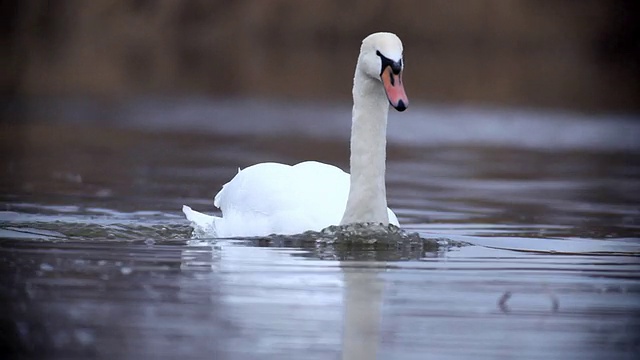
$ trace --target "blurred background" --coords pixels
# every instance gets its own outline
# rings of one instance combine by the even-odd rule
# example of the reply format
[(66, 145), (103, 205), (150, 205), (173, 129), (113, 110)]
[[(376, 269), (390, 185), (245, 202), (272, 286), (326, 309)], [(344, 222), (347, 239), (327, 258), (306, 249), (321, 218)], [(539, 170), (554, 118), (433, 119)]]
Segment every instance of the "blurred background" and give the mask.
[(2, 0), (2, 93), (9, 98), (76, 96), (113, 99), (144, 95), (180, 96), (198, 94), (215, 97), (239, 97), (350, 102), (351, 80), (361, 38), (374, 31), (393, 31), (404, 41), (407, 68), (405, 78), (408, 94), (413, 102), (569, 109), (584, 112), (637, 112), (640, 108), (640, 2), (632, 0), (550, 0), (388, 1), (378, 0), (328, 1), (260, 0), (128, 0), (68, 0), (54, 1), (32, 0)]
[[(640, 144), (640, 0), (2, 0), (0, 91), (0, 307), (0, 352), (8, 348), (24, 358), (244, 358), (283, 359), (302, 352), (305, 358), (339, 358), (344, 324), (366, 324), (363, 334), (380, 337), (380, 359), (438, 358), (549, 358), (630, 359), (639, 352)], [(212, 198), (240, 169), (265, 160), (291, 164), (313, 159), (348, 169), (352, 79), (361, 39), (376, 31), (395, 31), (404, 42), (406, 69), (403, 80), (412, 106), (405, 112), (390, 111), (387, 135), (386, 196), (405, 230), (433, 239), (469, 241), (477, 246), (428, 252), (400, 247), (347, 256), (311, 242), (311, 248), (281, 249), (283, 243), (249, 242), (211, 246), (184, 246), (192, 231), (181, 211), (184, 204), (206, 213), (217, 213)], [(375, 259), (383, 261), (409, 260), (408, 265), (338, 263), (334, 260)], [(495, 307), (514, 291), (513, 312)], [(350, 315), (355, 311), (366, 319), (380, 319), (379, 326)], [(560, 298), (560, 310), (552, 308), (548, 296)]]

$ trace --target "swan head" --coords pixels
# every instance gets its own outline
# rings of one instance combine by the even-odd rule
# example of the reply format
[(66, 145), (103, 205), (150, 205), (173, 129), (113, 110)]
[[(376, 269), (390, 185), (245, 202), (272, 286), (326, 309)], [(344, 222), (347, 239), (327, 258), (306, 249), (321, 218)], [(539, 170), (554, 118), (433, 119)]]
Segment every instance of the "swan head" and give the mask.
[(362, 43), (359, 59), (359, 67), (364, 74), (381, 82), (383, 86), (389, 102), (397, 111), (404, 111), (408, 106), (409, 101), (404, 89), (402, 78), (402, 74), (404, 67), (402, 42), (396, 34), (385, 32), (378, 32), (370, 35), (365, 38)]

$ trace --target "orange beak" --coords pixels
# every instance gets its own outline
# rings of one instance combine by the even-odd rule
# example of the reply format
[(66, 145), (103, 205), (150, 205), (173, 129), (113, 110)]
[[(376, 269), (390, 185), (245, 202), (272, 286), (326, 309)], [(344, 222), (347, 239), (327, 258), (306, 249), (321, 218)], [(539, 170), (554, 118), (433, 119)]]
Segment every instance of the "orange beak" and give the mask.
[(404, 111), (408, 106), (409, 102), (406, 94), (404, 88), (402, 80), (402, 70), (398, 74), (394, 74), (391, 66), (387, 66), (381, 74), (381, 79), (389, 102), (396, 110), (400, 111)]

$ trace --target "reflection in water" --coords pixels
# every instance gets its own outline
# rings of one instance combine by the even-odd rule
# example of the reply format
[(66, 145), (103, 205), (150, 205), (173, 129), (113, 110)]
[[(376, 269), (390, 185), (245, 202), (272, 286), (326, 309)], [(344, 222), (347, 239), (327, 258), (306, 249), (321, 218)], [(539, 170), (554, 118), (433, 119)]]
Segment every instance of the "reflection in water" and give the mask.
[[(270, 241), (266, 238), (253, 240), (191, 240), (188, 247), (182, 251), (183, 257), (182, 269), (196, 268), (208, 265), (213, 272), (227, 273), (232, 278), (222, 282), (223, 297), (233, 317), (234, 312), (244, 314), (240, 322), (249, 330), (270, 328), (280, 332), (291, 333), (284, 338), (270, 338), (268, 334), (245, 333), (245, 336), (262, 338), (259, 343), (255, 344), (253, 350), (267, 357), (281, 358), (280, 348), (283, 352), (293, 349), (313, 352), (305, 354), (305, 358), (314, 358), (313, 350), (323, 354), (340, 350), (343, 359), (375, 359), (381, 334), (382, 309), (385, 281), (377, 275), (387, 269), (386, 260), (394, 261), (421, 258), (429, 251), (432, 257), (447, 250), (431, 241), (425, 241), (426, 246), (415, 252), (416, 245), (388, 247), (384, 250), (371, 244), (363, 244), (346, 247), (323, 244), (315, 248), (303, 240), (292, 237), (276, 237)], [(310, 338), (298, 335), (305, 328), (298, 322), (317, 317), (313, 313), (327, 314), (336, 310), (343, 315), (340, 319), (331, 314), (332, 324)], [(315, 266), (337, 267), (341, 271), (332, 271), (321, 277), (307, 273), (301, 261), (314, 261)], [(296, 269), (297, 274), (287, 273), (282, 279), (273, 273), (272, 266), (277, 264)], [(324, 293), (309, 296), (309, 292), (325, 288), (328, 281), (338, 286), (334, 291), (335, 295)], [(341, 332), (342, 337), (337, 347), (330, 347), (324, 351), (318, 344), (329, 345), (338, 340), (335, 336)], [(271, 252), (285, 249), (294, 250), (283, 258)], [(285, 314), (277, 309), (288, 304), (292, 306)], [(230, 343), (244, 343), (249, 339), (230, 339)], [(326, 305), (342, 302), (342, 310)], [(210, 257), (204, 256), (203, 249), (211, 247)], [(332, 253), (331, 258), (342, 259), (338, 262), (328, 260), (327, 251)], [(255, 293), (264, 293), (262, 301), (255, 298)], [(335, 290), (341, 291), (341, 302), (336, 295)], [(260, 274), (245, 272), (249, 267)], [(307, 306), (316, 304), (325, 306), (320, 308)], [(330, 298), (317, 301), (326, 295)], [(324, 260), (318, 264), (316, 258)], [(269, 275), (260, 273), (265, 270)], [(298, 277), (303, 283), (296, 282)]]
[[(629, 315), (639, 312), (640, 277), (636, 257), (580, 255), (532, 255), (472, 246), (454, 248), (449, 251), (425, 253), (418, 259), (401, 261), (321, 260), (315, 250), (296, 247), (267, 247), (262, 243), (243, 240), (102, 242), (49, 242), (22, 240), (0, 240), (0, 251), (4, 306), (3, 329), (11, 354), (43, 358), (96, 357), (104, 358), (181, 357), (249, 359), (258, 356), (263, 359), (304, 358), (312, 359), (341, 358), (348, 359), (418, 359), (430, 354), (454, 358), (510, 356), (547, 359), (550, 354), (564, 358), (631, 358), (638, 350), (638, 319)], [(358, 255), (336, 249), (337, 258), (371, 258)], [(402, 258), (390, 250), (388, 258)], [(513, 296), (501, 304), (506, 292)]]
[(344, 305), (344, 319), (342, 345), (342, 359), (376, 359), (381, 333), (382, 310), (384, 283), (377, 275), (384, 268), (384, 264), (380, 264), (368, 262), (354, 268), (350, 268), (350, 262), (342, 262), (341, 267), (344, 273), (345, 288), (343, 297)]

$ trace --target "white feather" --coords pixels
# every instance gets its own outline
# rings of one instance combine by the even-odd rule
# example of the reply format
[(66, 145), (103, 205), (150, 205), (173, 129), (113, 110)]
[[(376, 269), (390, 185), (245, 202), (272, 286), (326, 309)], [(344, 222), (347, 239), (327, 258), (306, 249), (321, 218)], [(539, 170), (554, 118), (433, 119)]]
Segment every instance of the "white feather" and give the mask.
[(313, 161), (303, 162), (293, 166), (277, 163), (261, 163), (239, 170), (238, 174), (215, 196), (214, 205), (222, 211), (223, 217), (204, 215), (184, 205), (183, 212), (193, 225), (196, 236), (230, 237), (241, 236), (257, 236), (273, 234), (295, 234), (310, 230), (318, 231), (328, 226), (360, 222), (372, 222), (389, 223), (399, 226), (397, 217), (386, 205), (385, 175), (387, 114), (389, 106), (385, 91), (379, 79), (380, 61), (376, 51), (386, 52), (395, 58), (400, 58), (402, 54), (402, 44), (395, 34), (377, 33), (369, 36), (363, 42), (355, 73), (353, 93), (354, 99), (351, 144), (351, 176), (335, 166)]

